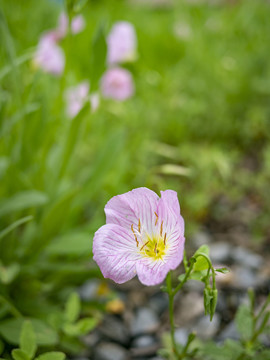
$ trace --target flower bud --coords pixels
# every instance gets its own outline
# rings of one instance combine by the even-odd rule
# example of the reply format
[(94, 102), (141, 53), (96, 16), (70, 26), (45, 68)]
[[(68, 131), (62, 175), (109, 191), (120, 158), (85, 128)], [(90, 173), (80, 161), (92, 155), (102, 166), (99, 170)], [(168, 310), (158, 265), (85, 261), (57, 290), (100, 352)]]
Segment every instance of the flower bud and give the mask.
[(219, 290), (216, 289), (212, 290), (212, 298), (210, 304), (210, 319), (211, 321), (214, 315), (217, 303), (218, 295), (218, 291)]

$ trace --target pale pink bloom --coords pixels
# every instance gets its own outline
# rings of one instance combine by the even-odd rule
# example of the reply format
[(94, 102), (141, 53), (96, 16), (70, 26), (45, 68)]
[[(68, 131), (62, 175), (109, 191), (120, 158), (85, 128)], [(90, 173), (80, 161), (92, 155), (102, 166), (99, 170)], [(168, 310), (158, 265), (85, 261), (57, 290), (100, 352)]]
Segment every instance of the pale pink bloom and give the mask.
[[(68, 29), (68, 18), (66, 14), (67, 13), (62, 12), (59, 17), (58, 24), (56, 31), (58, 35), (58, 39), (62, 39), (63, 38), (67, 35)], [(85, 27), (85, 21), (82, 15), (78, 15), (71, 19), (71, 32), (72, 34), (76, 34), (82, 31)]]
[(66, 111), (68, 116), (71, 118), (75, 117), (80, 111), (84, 105), (85, 103), (89, 98), (88, 94), (89, 92), (90, 86), (88, 81), (83, 81), (76, 86), (72, 87), (66, 90), (65, 95), (67, 106)]
[(90, 94), (90, 98), (91, 108), (92, 113), (93, 113), (98, 109), (100, 102), (100, 98), (98, 93), (97, 92), (93, 92), (95, 93)]
[(65, 56), (63, 50), (56, 44), (55, 39), (55, 32), (51, 31), (46, 33), (40, 38), (34, 58), (34, 64), (41, 68), (46, 72), (56, 75), (61, 75), (64, 69), (65, 63)]
[(101, 92), (105, 98), (111, 98), (117, 100), (122, 101), (130, 97), (134, 94), (134, 88), (133, 79), (131, 73), (127, 70), (120, 68), (111, 68), (106, 71), (103, 76), (101, 80)]
[(137, 40), (135, 30), (132, 24), (126, 21), (122, 21), (114, 24), (108, 36), (107, 41), (108, 50), (107, 55), (107, 60), (108, 64), (113, 64), (126, 62), (135, 60), (136, 56), (137, 48)]
[(184, 245), (185, 240), (184, 235), (184, 221), (180, 213), (180, 208), (176, 192), (171, 190), (161, 191), (161, 198), (154, 192), (146, 188), (138, 188), (124, 194), (113, 197), (105, 206), (106, 221), (106, 225), (102, 226), (95, 234), (93, 242), (93, 249), (94, 259), (100, 268), (102, 273), (105, 278), (109, 278), (118, 283), (123, 283), (131, 279), (137, 275), (140, 281), (146, 285), (156, 285), (161, 283), (165, 278), (168, 272), (177, 268), (183, 259)]

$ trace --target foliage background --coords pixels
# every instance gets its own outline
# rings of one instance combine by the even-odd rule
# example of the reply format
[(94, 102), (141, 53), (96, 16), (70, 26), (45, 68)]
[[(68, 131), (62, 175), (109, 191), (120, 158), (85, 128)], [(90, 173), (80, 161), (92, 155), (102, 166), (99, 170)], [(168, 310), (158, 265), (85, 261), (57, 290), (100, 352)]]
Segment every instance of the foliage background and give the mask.
[[(12, 320), (19, 329), (25, 316), (39, 320), (39, 325), (51, 328), (46, 342), (39, 344), (77, 352), (81, 345), (76, 335), (65, 332), (61, 327), (64, 305), (70, 293), (87, 279), (99, 277), (100, 273), (91, 259), (91, 240), (96, 229), (104, 223), (103, 205), (113, 196), (139, 186), (146, 186), (158, 192), (170, 188), (178, 192), (186, 227), (187, 248), (190, 236), (201, 226), (208, 226), (209, 230), (241, 228), (247, 241), (254, 246), (265, 244), (269, 238), (270, 125), (269, 120), (270, 109), (269, 16), (269, 2), (261, 0), (231, 1), (170, 1), (154, 6), (152, 1), (88, 1), (82, 12), (86, 20), (86, 29), (76, 36), (65, 39), (61, 45), (65, 51), (67, 59), (64, 75), (58, 79), (33, 67), (31, 59), (42, 32), (54, 27), (64, 4), (60, 1), (34, 1), (1, 0), (0, 34), (0, 182), (0, 336), (7, 352), (20, 341), (18, 331), (7, 332)], [(88, 78), (93, 90), (97, 89), (100, 76), (104, 70), (105, 48), (95, 45), (95, 38), (101, 44), (113, 23), (119, 20), (127, 20), (134, 24), (138, 39), (138, 60), (125, 66), (133, 73), (136, 89), (136, 96), (124, 102), (102, 99), (98, 112), (92, 113), (87, 107), (73, 120), (67, 119), (63, 94), (66, 87)], [(82, 315), (96, 320), (102, 304), (83, 304)]]

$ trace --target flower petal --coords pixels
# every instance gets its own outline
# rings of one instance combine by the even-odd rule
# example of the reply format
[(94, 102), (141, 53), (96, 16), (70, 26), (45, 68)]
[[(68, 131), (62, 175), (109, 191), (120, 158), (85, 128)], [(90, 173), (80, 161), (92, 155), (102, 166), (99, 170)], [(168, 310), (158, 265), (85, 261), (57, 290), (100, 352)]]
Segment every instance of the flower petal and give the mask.
[(145, 257), (136, 263), (136, 268), (138, 277), (141, 283), (145, 285), (150, 286), (157, 285), (163, 282), (166, 276), (170, 269), (167, 263), (166, 263), (161, 260), (154, 261), (154, 260)]
[(136, 262), (136, 269), (139, 280), (145, 285), (150, 286), (159, 284), (163, 282), (168, 272), (177, 268), (182, 261), (183, 257), (184, 249), (184, 238), (181, 238), (180, 241), (171, 241), (168, 251), (162, 260), (155, 260), (146, 257), (141, 259), (141, 260)]
[(156, 218), (155, 213), (157, 210), (157, 206), (159, 199), (158, 195), (154, 192), (144, 187), (135, 189), (124, 194), (113, 197), (105, 206), (106, 220), (107, 223), (113, 223), (118, 224), (129, 230), (131, 229), (131, 225), (133, 224), (134, 230), (138, 230), (138, 225), (139, 219), (145, 231), (149, 234), (152, 234), (155, 223)]
[(137, 250), (135, 238), (131, 236), (129, 231), (116, 224), (108, 224), (101, 227), (95, 234), (93, 241), (93, 252), (94, 256), (93, 258), (97, 263), (100, 268), (102, 273), (105, 278), (109, 278), (118, 283), (123, 283), (133, 278), (136, 274), (136, 268), (135, 263), (140, 257)]
[(169, 233), (175, 230), (176, 227), (180, 228), (181, 235), (184, 236), (184, 222), (183, 218), (180, 214), (180, 207), (176, 191), (168, 190), (165, 191), (161, 191), (161, 198), (158, 204), (157, 213), (159, 217), (159, 221), (163, 221), (165, 227), (164, 231)]

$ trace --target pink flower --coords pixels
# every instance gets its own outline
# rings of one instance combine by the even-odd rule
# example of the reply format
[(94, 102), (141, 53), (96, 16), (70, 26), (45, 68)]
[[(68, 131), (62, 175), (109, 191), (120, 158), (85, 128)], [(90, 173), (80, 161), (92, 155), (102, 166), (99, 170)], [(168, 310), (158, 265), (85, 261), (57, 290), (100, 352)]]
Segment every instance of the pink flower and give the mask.
[[(68, 19), (67, 15), (63, 12), (62, 12), (59, 17), (58, 24), (56, 31), (58, 35), (58, 39), (62, 39), (63, 38), (67, 35), (68, 29)], [(76, 15), (71, 21), (71, 32), (72, 34), (76, 34), (82, 31), (85, 27), (85, 21), (82, 15)]]
[(130, 97), (134, 94), (134, 86), (132, 76), (130, 72), (124, 69), (120, 68), (113, 68), (107, 70), (104, 74), (101, 80), (101, 92), (105, 98), (111, 98), (117, 100), (122, 101)]
[(89, 83), (88, 81), (84, 81), (74, 87), (72, 87), (66, 90), (65, 95), (66, 100), (67, 104), (67, 115), (72, 118), (76, 116), (80, 111), (88, 99), (88, 95), (90, 87)]
[(93, 250), (94, 258), (101, 270), (105, 278), (109, 278), (118, 283), (123, 283), (131, 279), (137, 274), (140, 281), (146, 285), (153, 285), (160, 284), (165, 278), (168, 272), (178, 267), (183, 258), (184, 244), (185, 240), (184, 235), (184, 221), (180, 213), (180, 208), (176, 192), (169, 190), (161, 192), (161, 198), (158, 197), (156, 193), (146, 188), (137, 188), (127, 193), (113, 197), (105, 206), (106, 220), (106, 225), (102, 226), (95, 234), (93, 242)]
[(136, 53), (137, 43), (136, 34), (133, 25), (128, 22), (123, 21), (115, 23), (108, 36), (107, 40), (108, 50), (107, 57), (107, 61), (109, 64), (113, 64), (125, 62), (134, 60), (136, 57)]
[(38, 67), (42, 68), (45, 72), (50, 73), (56, 75), (61, 75), (64, 69), (65, 63), (65, 56), (63, 50), (56, 44), (55, 39), (55, 33), (52, 31), (44, 34), (40, 39), (34, 58), (34, 62)]

